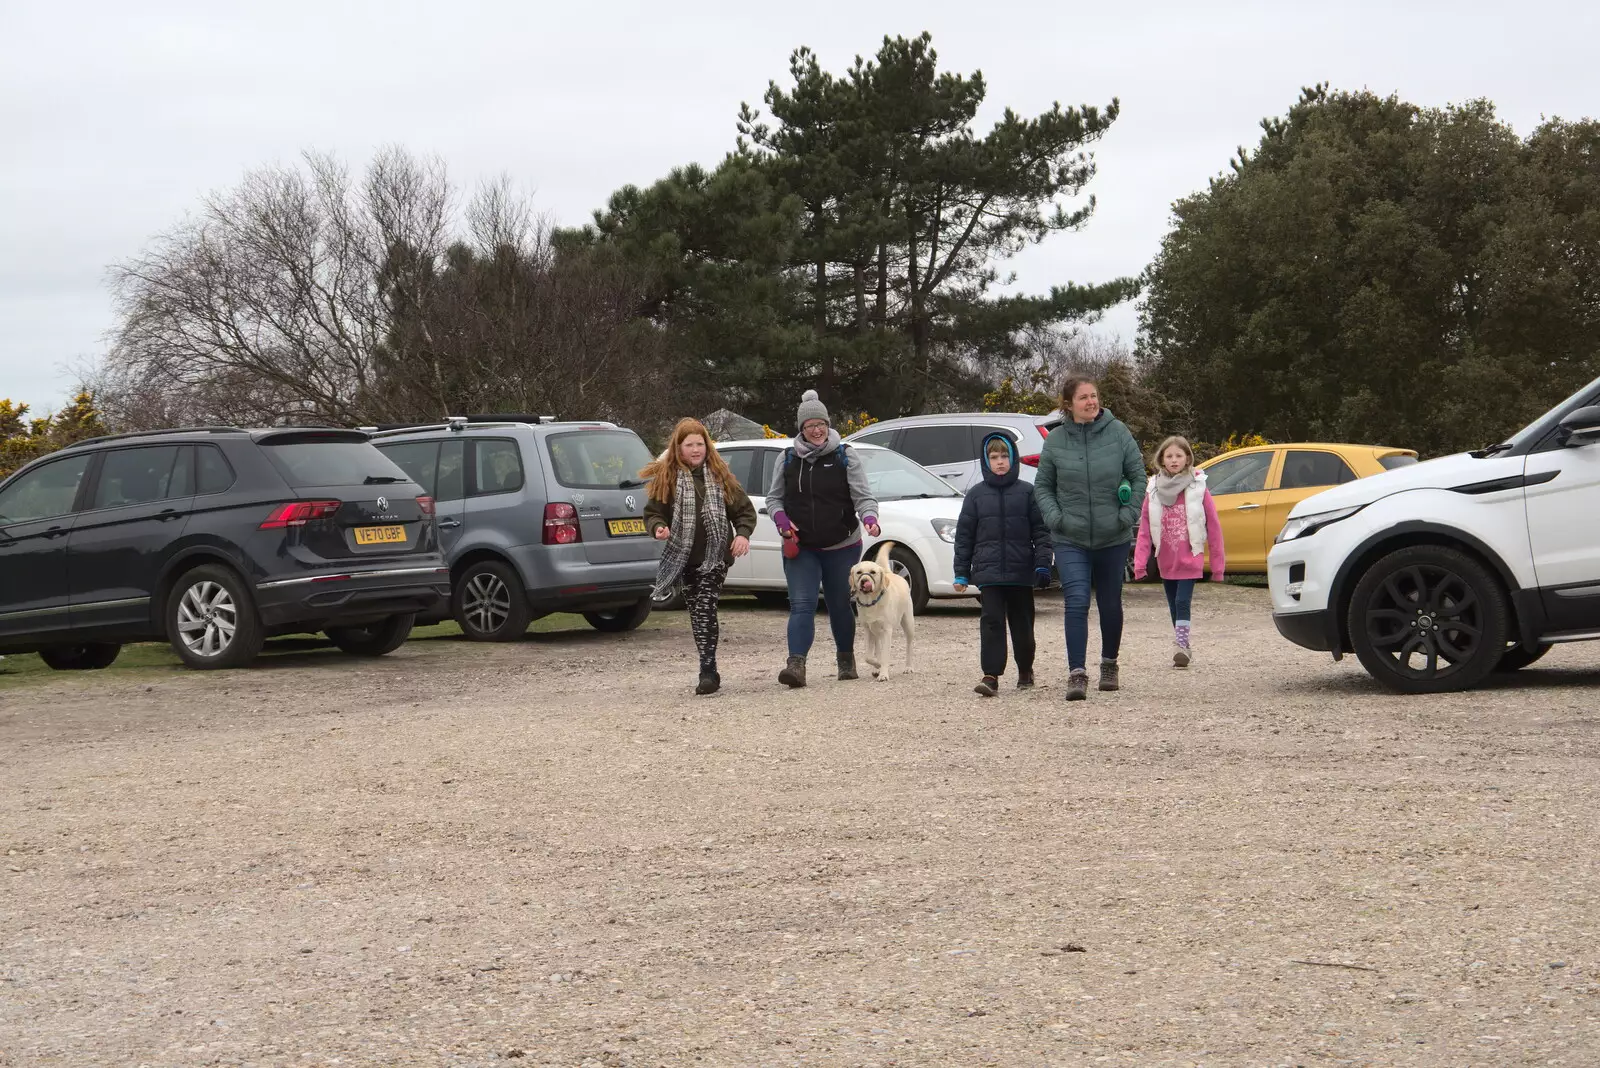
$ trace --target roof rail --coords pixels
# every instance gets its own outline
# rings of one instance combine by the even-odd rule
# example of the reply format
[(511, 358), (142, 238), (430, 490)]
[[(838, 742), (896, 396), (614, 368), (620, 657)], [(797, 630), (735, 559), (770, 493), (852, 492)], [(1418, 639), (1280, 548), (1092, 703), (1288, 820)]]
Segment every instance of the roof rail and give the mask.
[(242, 428), (231, 426), (192, 426), (127, 432), (118, 434), (104, 435), (80, 440), (64, 446), (62, 451), (93, 444), (145, 437), (181, 434), (212, 433), (212, 434), (233, 433), (243, 434), (248, 432)]
[(470, 426), (485, 426), (522, 424), (533, 425), (548, 425), (557, 421), (555, 416), (538, 416), (514, 414), (478, 414), (462, 416), (451, 416), (443, 422), (378, 424), (356, 427), (376, 437), (426, 431), (449, 430), (459, 432)]

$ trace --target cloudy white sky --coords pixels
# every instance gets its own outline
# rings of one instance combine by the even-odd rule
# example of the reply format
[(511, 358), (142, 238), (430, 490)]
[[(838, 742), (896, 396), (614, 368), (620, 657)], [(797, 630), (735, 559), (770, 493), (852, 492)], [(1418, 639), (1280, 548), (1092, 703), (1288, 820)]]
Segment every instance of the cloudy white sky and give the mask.
[[(113, 320), (104, 271), (176, 221), (207, 192), (232, 186), (248, 169), (319, 148), (359, 165), (385, 143), (442, 156), (462, 186), (506, 172), (560, 223), (581, 223), (620, 184), (649, 182), (685, 161), (713, 164), (731, 147), (739, 102), (757, 103), (769, 79), (785, 80), (790, 50), (806, 43), (836, 72), (885, 36), (932, 32), (943, 67), (984, 73), (991, 89), (982, 130), (1005, 105), (1029, 114), (1051, 106), (1122, 99), (1123, 116), (1098, 148), (1097, 215), (1083, 233), (1056, 236), (1017, 261), (1023, 288), (1136, 274), (1156, 252), (1173, 200), (1204, 186), (1240, 144), (1254, 144), (1262, 116), (1285, 112), (1304, 84), (1370, 89), (1430, 106), (1487, 96), (1522, 134), (1544, 117), (1600, 115), (1600, 80), (1593, 74), (1600, 5), (1574, 2), (1346, 2), (1334, 5), (1218, 1), (1126, 4), (1017, 0), (891, 2), (819, 0), (773, 6), (705, 0), (598, 3), (500, 0), (230, 3), (177, 0), (0, 0), (0, 395), (53, 408), (73, 384), (72, 365), (99, 354)], [(1130, 305), (1109, 314), (1102, 328), (1131, 338), (1137, 314)]]

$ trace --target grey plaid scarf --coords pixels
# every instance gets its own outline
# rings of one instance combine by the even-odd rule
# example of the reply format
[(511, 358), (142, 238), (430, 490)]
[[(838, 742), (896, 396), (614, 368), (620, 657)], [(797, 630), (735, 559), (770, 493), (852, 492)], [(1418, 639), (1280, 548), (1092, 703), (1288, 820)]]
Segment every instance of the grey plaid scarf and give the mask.
[[(696, 494), (693, 475), (687, 467), (679, 470), (674, 492), (673, 513), (670, 536), (661, 556), (654, 594), (658, 598), (663, 597), (682, 576), (694, 541), (695, 523), (702, 520), (695, 513)], [(719, 482), (710, 469), (702, 468), (705, 493), (700, 512), (707, 524), (705, 554), (700, 570), (705, 572), (723, 565), (729, 543), (732, 528), (727, 516), (725, 497)]]

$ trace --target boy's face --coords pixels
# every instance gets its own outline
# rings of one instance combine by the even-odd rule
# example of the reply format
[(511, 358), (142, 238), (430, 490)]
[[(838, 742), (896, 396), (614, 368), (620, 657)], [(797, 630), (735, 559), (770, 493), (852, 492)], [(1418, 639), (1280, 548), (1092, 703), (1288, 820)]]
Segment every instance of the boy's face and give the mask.
[(997, 450), (988, 454), (989, 469), (996, 475), (1001, 476), (1008, 474), (1012, 466), (1009, 451), (1003, 450)]

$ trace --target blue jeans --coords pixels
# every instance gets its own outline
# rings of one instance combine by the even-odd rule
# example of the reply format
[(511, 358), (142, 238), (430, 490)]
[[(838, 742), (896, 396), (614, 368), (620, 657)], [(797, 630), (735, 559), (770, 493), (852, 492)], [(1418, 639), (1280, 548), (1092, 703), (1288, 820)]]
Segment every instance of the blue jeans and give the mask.
[(1196, 579), (1183, 579), (1179, 580), (1163, 580), (1172, 620), (1175, 626), (1181, 623), (1190, 623), (1192, 618), (1191, 613), (1192, 597)]
[(787, 634), (789, 656), (807, 656), (813, 643), (819, 586), (826, 599), (830, 625), (838, 656), (853, 656), (856, 622), (849, 586), (850, 569), (861, 559), (862, 545), (858, 544), (830, 550), (801, 549), (795, 559), (783, 558), (790, 606)]
[(1092, 589), (1099, 617), (1101, 636), (1101, 659), (1114, 662), (1118, 657), (1123, 627), (1122, 590), (1130, 544), (1124, 544), (1096, 550), (1087, 550), (1067, 545), (1055, 545), (1056, 564), (1061, 579), (1065, 609), (1065, 631), (1069, 671), (1085, 670), (1088, 638), (1088, 609)]

